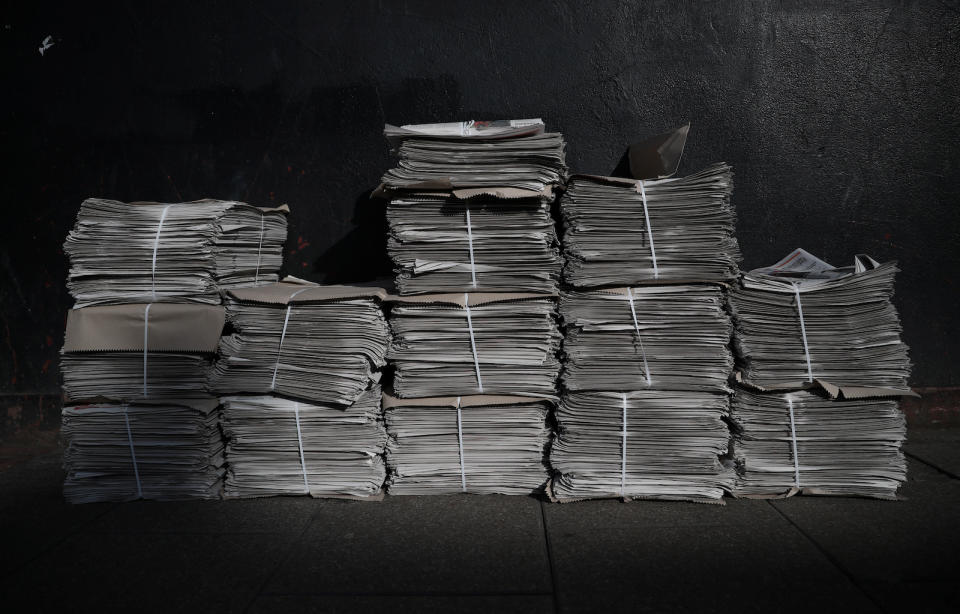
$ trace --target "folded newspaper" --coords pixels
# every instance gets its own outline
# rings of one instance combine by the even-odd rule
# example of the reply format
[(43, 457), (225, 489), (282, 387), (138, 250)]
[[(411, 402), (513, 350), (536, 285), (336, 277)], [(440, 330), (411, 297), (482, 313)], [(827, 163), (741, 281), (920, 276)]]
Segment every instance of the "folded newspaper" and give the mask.
[(896, 263), (881, 264), (866, 256), (857, 256), (852, 267), (836, 268), (799, 248), (775, 265), (749, 272), (732, 294), (730, 302), (735, 324), (735, 346), (738, 356), (739, 380), (759, 390), (784, 390), (821, 387), (834, 397), (853, 397), (911, 395), (908, 383), (911, 365), (907, 347), (900, 339), (901, 325), (892, 300)]
[(179, 203), (123, 202), (100, 199), (87, 199), (82, 204), (74, 227), (67, 236), (63, 249), (70, 259), (67, 287), (79, 307), (104, 304), (152, 302), (181, 302), (220, 303), (220, 288), (253, 286), (277, 281), (283, 257), (282, 250), (287, 234), (287, 206), (265, 210), (236, 201), (206, 200)]
[(445, 190), (465, 188), (515, 188), (542, 193), (549, 187), (562, 184), (566, 178), (565, 145), (560, 133), (546, 133), (541, 119), (519, 120), (476, 121), (402, 126), (385, 126), (384, 133), (398, 159), (398, 165), (386, 173), (382, 180), (388, 190)]
[(451, 192), (397, 194), (386, 207), (389, 226), (388, 251), (395, 265), (397, 288), (402, 295), (435, 292), (495, 291), (556, 292), (561, 264), (554, 222), (549, 211), (553, 191), (547, 190), (544, 196), (520, 192), (501, 199), (486, 195), (462, 198)]
[(372, 498), (380, 496), (386, 474), (383, 456), (386, 436), (380, 412), (381, 394), (379, 386), (373, 386), (349, 406), (320, 405), (269, 396), (223, 396), (223, 431), (226, 442), (227, 473), (224, 488), (224, 497), (252, 497), (307, 494), (317, 497)]
[(728, 450), (729, 431), (724, 419), (728, 412), (728, 397), (723, 394), (645, 390), (630, 392), (572, 392), (565, 395), (557, 410), (558, 434), (550, 450), (549, 462), (555, 473), (550, 488), (551, 497), (559, 501), (595, 498), (694, 500), (718, 500), (732, 488), (734, 476), (732, 469), (724, 466), (719, 458)]
[(734, 233), (735, 212), (731, 204), (732, 170), (727, 164), (716, 164), (687, 177), (641, 181), (622, 178), (574, 175), (559, 203), (564, 230), (563, 245), (565, 259), (564, 278), (570, 285), (578, 287), (634, 285), (647, 282), (678, 283), (693, 281), (727, 281), (736, 278), (741, 254)]
[(888, 499), (896, 498), (897, 489), (906, 479), (906, 462), (901, 448), (906, 436), (905, 420), (896, 399), (882, 398), (831, 400), (826, 395), (802, 391), (786, 393), (764, 393), (738, 389), (731, 404), (731, 415), (734, 426), (734, 453), (739, 474), (734, 491), (738, 497), (782, 497), (799, 493), (823, 495), (858, 496)]
[(725, 308), (724, 290), (719, 287), (708, 285), (672, 285), (563, 292), (560, 304), (560, 313), (565, 326), (563, 380), (566, 390), (619, 391), (645, 389), (729, 392), (728, 381), (733, 369), (733, 359), (729, 348), (732, 326)]
[(472, 394), (500, 394), (555, 398), (557, 377), (560, 365), (557, 357), (561, 336), (555, 317), (555, 295), (527, 293), (464, 293), (389, 297), (392, 304), (390, 322), (393, 338), (388, 357), (395, 368), (394, 393), (401, 398), (439, 397)]
[(381, 368), (384, 363), (390, 334), (379, 302), (387, 295), (382, 289), (373, 287), (325, 286), (294, 280), (260, 287), (228, 290), (224, 297), (227, 321), (232, 332), (220, 340), (220, 352), (211, 376), (211, 389), (222, 395), (237, 393), (272, 393), (322, 404), (350, 405), (379, 381)]
[(214, 404), (202, 410), (173, 403), (160, 402), (155, 404), (99, 404), (67, 406), (62, 411), (62, 436), (65, 442), (64, 465), (66, 472), (63, 495), (70, 503), (80, 503), (142, 499), (167, 500), (219, 497), (224, 471), (223, 445), (218, 426), (219, 413)]
[(389, 494), (443, 494), (460, 493), (491, 494), (527, 494), (541, 492), (548, 476), (545, 460), (545, 449), (550, 438), (550, 429), (546, 421), (551, 402), (544, 398), (484, 395), (440, 398), (401, 399), (385, 394), (383, 403), (388, 434), (387, 461), (390, 471), (387, 486)]
[(216, 399), (207, 390), (207, 377), (224, 325), (224, 308), (211, 305), (160, 303), (89, 307), (68, 312), (65, 340), (61, 355), (62, 386), (65, 399), (69, 403), (109, 400), (129, 403), (140, 401), (152, 402), (167, 401), (199, 407), (216, 406)]

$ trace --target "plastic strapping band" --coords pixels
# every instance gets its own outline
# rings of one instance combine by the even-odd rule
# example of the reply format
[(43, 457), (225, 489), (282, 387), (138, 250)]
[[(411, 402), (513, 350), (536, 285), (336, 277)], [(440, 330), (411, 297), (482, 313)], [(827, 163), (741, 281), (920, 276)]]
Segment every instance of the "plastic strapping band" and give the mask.
[(659, 279), (659, 272), (655, 250), (653, 235), (649, 217), (647, 199), (642, 179), (636, 182), (636, 190), (640, 193), (642, 201), (648, 238), (650, 249), (654, 275), (654, 279)]
[(264, 234), (264, 222), (265, 216), (261, 211), (261, 229), (259, 242), (258, 247), (257, 261), (254, 284), (256, 285), (258, 283), (259, 275), (259, 271), (261, 260), (261, 255), (262, 245)]
[(630, 307), (634, 325), (641, 351), (642, 361), (643, 359), (644, 372), (648, 386), (652, 385), (652, 381), (642, 341), (642, 336), (640, 331), (633, 298), (632, 289), (628, 287), (627, 292)]
[(472, 324), (472, 319), (469, 304), (469, 298), (467, 293), (464, 293), (464, 305), (470, 337), (472, 351), (478, 385), (478, 389), (480, 393), (483, 393), (483, 387), (479, 364), (474, 331)]
[(462, 426), (461, 397), (457, 397), (457, 429), (458, 433), (459, 455), (461, 475), (461, 481), (462, 491), (466, 493), (466, 483), (464, 457)]
[(156, 299), (155, 279), (156, 263), (160, 237), (163, 225), (168, 213), (168, 211), (172, 205), (166, 205), (162, 211), (158, 225), (153, 248), (152, 259), (151, 280), (152, 278), (152, 295), (154, 302)]
[(793, 285), (795, 292), (797, 309), (799, 317), (807, 367), (808, 375), (808, 381), (813, 382), (814, 379), (812, 373), (811, 360), (805, 326), (800, 295), (799, 285), (795, 283)]
[(627, 397), (625, 393), (622, 396), (622, 433), (622, 448), (621, 471), (621, 482), (620, 493), (621, 497), (625, 497), (626, 462), (627, 450)]
[(148, 395), (148, 380), (147, 376), (148, 370), (148, 335), (149, 313), (152, 303), (145, 305), (144, 314), (143, 345), (143, 396), (145, 399)]
[(466, 215), (466, 223), (468, 240), (471, 271), (471, 276), (472, 280), (471, 285), (474, 289), (477, 287), (476, 271), (475, 264), (473, 243), (471, 217), (469, 203), (465, 205)]
[(138, 464), (135, 453), (135, 449), (132, 437), (132, 433), (128, 415), (128, 406), (124, 405), (123, 410), (126, 426), (130, 451), (137, 487), (137, 497), (143, 499), (142, 487), (138, 468)]
[(309, 289), (311, 289), (308, 287), (299, 290), (290, 295), (283, 325), (280, 341), (278, 347), (277, 357), (273, 374), (271, 385), (271, 390), (275, 390), (281, 352), (287, 328), (292, 307), (290, 301), (298, 294)]
[(303, 447), (301, 427), (299, 415), (299, 403), (294, 402), (294, 409), (298, 440), (298, 446), (304, 482), (305, 491), (308, 495), (310, 491), (308, 480)]
[(795, 477), (795, 484), (796, 488), (800, 488), (800, 472), (798, 458), (797, 443), (795, 423), (793, 403), (791, 396), (787, 395), (786, 399), (788, 404), (791, 430), (791, 439)]

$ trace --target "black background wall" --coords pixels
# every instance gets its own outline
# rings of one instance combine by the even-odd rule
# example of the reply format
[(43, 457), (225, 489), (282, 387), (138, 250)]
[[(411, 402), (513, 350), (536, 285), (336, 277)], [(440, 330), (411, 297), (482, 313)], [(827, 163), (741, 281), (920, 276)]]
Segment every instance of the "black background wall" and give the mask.
[[(241, 199), (257, 205), (288, 203), (292, 209), (287, 272), (317, 280), (338, 281), (371, 277), (385, 270), (382, 205), (364, 198), (391, 162), (381, 131), (383, 124), (540, 116), (568, 139), (568, 164), (575, 172), (610, 173), (631, 140), (692, 121), (682, 174), (721, 159), (735, 165), (738, 232), (748, 268), (769, 264), (799, 245), (835, 264), (848, 264), (858, 251), (902, 263), (896, 299), (916, 366), (914, 385), (960, 385), (957, 272), (960, 268), (958, 182), (960, 20), (957, 2), (814, 2), (771, 3), (563, 2), (184, 2), (52, 5), (32, 2), (4, 10), (0, 26), (3, 59), (2, 138), (8, 161), (0, 188), (4, 210), (0, 248), (1, 390), (7, 400), (8, 421), (30, 404), (30, 396), (57, 393), (57, 355), (69, 298), (64, 286), (67, 264), (60, 247), (83, 197), (178, 201), (206, 197)], [(49, 34), (54, 44), (42, 56), (38, 49)]]

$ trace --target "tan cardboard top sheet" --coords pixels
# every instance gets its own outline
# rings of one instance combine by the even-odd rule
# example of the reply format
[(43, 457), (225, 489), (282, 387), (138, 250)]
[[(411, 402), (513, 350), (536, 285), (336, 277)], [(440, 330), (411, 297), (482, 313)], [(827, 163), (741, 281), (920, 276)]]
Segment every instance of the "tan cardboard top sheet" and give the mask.
[(743, 378), (742, 372), (738, 371), (734, 375), (737, 382), (749, 388), (760, 392), (783, 393), (799, 390), (822, 390), (832, 399), (856, 399), (894, 397), (920, 397), (915, 391), (895, 388), (858, 386), (848, 386), (838, 385), (830, 382), (815, 378), (813, 382), (806, 381), (781, 382), (761, 386)]
[(485, 292), (467, 292), (465, 293), (448, 293), (405, 295), (388, 294), (386, 298), (388, 302), (412, 304), (449, 304), (466, 307), (465, 295), (471, 307), (487, 304), (502, 302), (522, 300), (547, 299), (558, 297), (558, 293), (529, 293)]
[(325, 286), (313, 284), (296, 278), (288, 278), (283, 281), (261, 286), (245, 288), (238, 288), (227, 290), (226, 294), (237, 301), (283, 306), (290, 304), (299, 304), (363, 298), (383, 300), (387, 298), (387, 294), (384, 288), (334, 285)]
[[(545, 397), (500, 395), (469, 395), (460, 397), (460, 408), (522, 404), (547, 403), (552, 403), (551, 399)], [(384, 392), (382, 396), (382, 407), (386, 409), (396, 407), (446, 407), (457, 408), (457, 396), (446, 397), (436, 397), (401, 399)]]
[(143, 351), (146, 338), (148, 351), (184, 352), (189, 353), (211, 353), (216, 352), (224, 324), (225, 312), (223, 306), (211, 305), (162, 303), (86, 307), (71, 310), (68, 314), (63, 352), (110, 351)]
[(397, 189), (387, 188), (383, 183), (371, 193), (371, 198), (389, 199), (400, 196), (430, 196), (451, 198), (466, 200), (485, 196), (504, 200), (541, 198), (552, 199), (554, 195), (553, 186), (547, 185), (543, 191), (538, 191), (513, 187), (489, 187), (453, 189), (449, 181), (435, 181), (431, 182), (423, 182), (411, 189)]

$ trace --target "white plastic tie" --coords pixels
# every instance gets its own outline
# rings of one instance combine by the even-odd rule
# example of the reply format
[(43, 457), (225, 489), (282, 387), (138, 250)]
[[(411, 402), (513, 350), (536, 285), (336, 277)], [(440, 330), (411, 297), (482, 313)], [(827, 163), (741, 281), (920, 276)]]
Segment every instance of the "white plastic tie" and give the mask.
[(621, 478), (620, 493), (621, 497), (625, 497), (626, 464), (627, 456), (627, 396), (624, 392), (622, 395), (622, 432), (621, 430), (622, 439)]
[(634, 325), (641, 351), (641, 355), (643, 363), (644, 372), (648, 387), (652, 385), (652, 381), (645, 352), (642, 341), (642, 338), (635, 309), (634, 300), (631, 288), (627, 287), (627, 294)]
[(156, 301), (155, 277), (157, 256), (161, 232), (169, 210), (172, 205), (168, 204), (163, 208), (157, 229), (152, 255), (151, 279), (152, 285), (152, 300)]
[(799, 286), (796, 282), (793, 285), (796, 297), (796, 304), (800, 322), (803, 343), (805, 354), (809, 382), (813, 382), (814, 379), (812, 373), (811, 359), (809, 349), (801, 301)]
[(300, 293), (310, 289), (308, 286), (307, 288), (303, 288), (291, 294), (289, 298), (280, 340), (278, 346), (277, 356), (271, 384), (271, 390), (275, 390), (282, 348), (291, 312), (292, 306), (289, 302)]
[(466, 483), (463, 440), (462, 426), (461, 397), (457, 397), (457, 427), (458, 435), (459, 455), (461, 478), (462, 493), (467, 491)]
[(659, 279), (659, 273), (652, 230), (648, 210), (648, 205), (644, 185), (642, 180), (636, 181), (636, 191), (640, 193), (642, 201), (648, 238), (650, 248), (654, 278)]
[(468, 240), (469, 251), (471, 271), (471, 285), (473, 289), (477, 287), (476, 269), (475, 265), (473, 241), (472, 231), (471, 216), (469, 204), (465, 204), (466, 218), (466, 224)]
[(483, 387), (478, 358), (478, 356), (474, 330), (472, 324), (472, 320), (468, 294), (464, 292), (464, 307), (466, 315), (469, 332), (474, 363), (479, 392), (483, 394)]
[(797, 442), (793, 402), (791, 396), (787, 395), (786, 399), (788, 404), (790, 421), (792, 452), (794, 468), (794, 478), (796, 488), (800, 489), (800, 473), (798, 457)]
[(149, 313), (152, 303), (145, 305), (144, 314), (143, 343), (143, 396), (144, 398), (148, 397), (148, 356), (149, 352), (148, 347), (148, 337)]
[(137, 496), (140, 500), (143, 498), (142, 487), (135, 451), (130, 423), (128, 415), (128, 406), (124, 405), (123, 410), (128, 438), (128, 442), (137, 486)]
[(305, 461), (305, 457), (303, 447), (301, 426), (299, 414), (299, 403), (294, 402), (294, 410), (298, 441), (298, 447), (301, 464), (304, 483), (305, 493), (309, 494), (310, 490)]
[(260, 237), (258, 246), (257, 261), (254, 285), (258, 284), (259, 276), (259, 271), (261, 260), (261, 254), (262, 246), (264, 235), (264, 223), (265, 215), (261, 211), (261, 226)]

